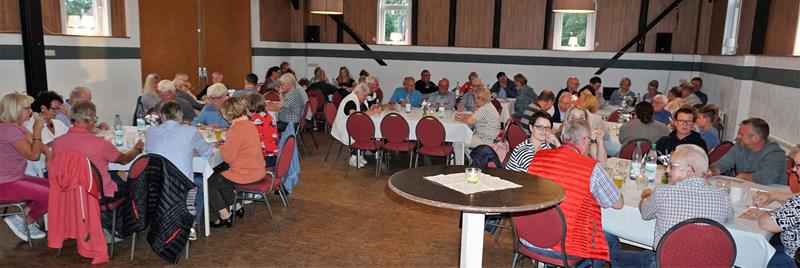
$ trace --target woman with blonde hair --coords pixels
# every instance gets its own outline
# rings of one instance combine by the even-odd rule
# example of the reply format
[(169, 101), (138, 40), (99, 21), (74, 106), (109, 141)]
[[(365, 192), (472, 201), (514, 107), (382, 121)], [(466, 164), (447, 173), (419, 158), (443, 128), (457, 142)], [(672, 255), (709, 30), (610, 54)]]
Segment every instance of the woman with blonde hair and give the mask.
[(146, 77), (143, 83), (142, 89), (141, 102), (143, 111), (146, 112), (154, 108), (159, 101), (161, 101), (158, 95), (158, 83), (160, 79), (158, 75), (154, 73), (149, 73)]
[(40, 239), (45, 237), (45, 233), (40, 230), (35, 222), (47, 212), (48, 207), (49, 185), (48, 181), (43, 178), (25, 175), (27, 160), (34, 161), (39, 159), (41, 154), (46, 154), (48, 150), (47, 146), (42, 143), (42, 132), (44, 125), (41, 119), (35, 116), (32, 128), (32, 133), (27, 131), (22, 125), (32, 116), (31, 106), (34, 100), (32, 97), (17, 93), (11, 93), (4, 96), (0, 102), (0, 159), (3, 159), (3, 163), (0, 167), (0, 200), (19, 201), (28, 201), (24, 211), (25, 217), (15, 216), (8, 216), (3, 219), (20, 239), (27, 241), (29, 236), (25, 233), (26, 224), (31, 238)]
[(605, 164), (608, 155), (607, 153), (603, 139), (606, 132), (603, 126), (601, 125), (597, 127), (593, 126), (589, 123), (590, 113), (587, 109), (579, 106), (573, 106), (568, 110), (566, 119), (562, 124), (556, 135), (557, 137), (561, 137), (561, 131), (567, 126), (571, 125), (572, 121), (579, 120), (587, 121), (592, 129), (591, 138), (590, 156)]

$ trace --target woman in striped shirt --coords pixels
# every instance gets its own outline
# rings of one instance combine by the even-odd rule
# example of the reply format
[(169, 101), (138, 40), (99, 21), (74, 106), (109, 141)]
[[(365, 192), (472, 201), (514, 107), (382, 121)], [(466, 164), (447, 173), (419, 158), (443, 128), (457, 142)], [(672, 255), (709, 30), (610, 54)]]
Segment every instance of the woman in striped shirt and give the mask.
[(548, 113), (541, 111), (536, 111), (531, 117), (531, 123), (529, 126), (531, 136), (527, 139), (515, 147), (506, 165), (506, 169), (521, 172), (527, 172), (528, 168), (535, 153), (541, 149), (550, 149), (558, 147), (561, 145), (559, 141), (551, 131), (552, 127), (552, 118)]

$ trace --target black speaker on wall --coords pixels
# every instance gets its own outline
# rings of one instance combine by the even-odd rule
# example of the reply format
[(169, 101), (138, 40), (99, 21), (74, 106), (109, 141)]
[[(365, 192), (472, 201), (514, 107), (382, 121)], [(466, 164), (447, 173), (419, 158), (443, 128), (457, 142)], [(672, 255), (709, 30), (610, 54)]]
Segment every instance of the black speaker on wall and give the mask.
[(656, 36), (656, 48), (655, 52), (658, 53), (671, 53), (672, 36), (672, 32), (659, 32)]
[(320, 42), (320, 27), (316, 25), (307, 25), (305, 31), (305, 42), (312, 43), (316, 43)]

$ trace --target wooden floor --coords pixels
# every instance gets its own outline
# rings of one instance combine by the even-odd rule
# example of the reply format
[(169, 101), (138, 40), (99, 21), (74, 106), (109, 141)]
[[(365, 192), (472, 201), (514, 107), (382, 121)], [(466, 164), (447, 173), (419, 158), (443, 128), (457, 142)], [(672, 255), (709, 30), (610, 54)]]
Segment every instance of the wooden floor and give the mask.
[[(315, 150), (310, 135), (304, 134), (310, 152), (301, 160), (301, 179), (290, 198), (298, 217), (293, 220), (276, 196), (272, 196), (272, 207), (281, 228), (280, 234), (273, 230), (263, 204), (257, 204), (254, 216), (251, 207), (247, 206), (247, 215), (233, 229), (213, 229), (210, 237), (202, 237), (191, 243), (190, 260), (181, 259), (179, 265), (200, 267), (223, 266), (250, 267), (258, 266), (313, 267), (450, 267), (458, 266), (460, 246), (459, 212), (417, 204), (397, 196), (387, 188), (388, 175), (375, 179), (374, 158), (369, 165), (359, 170), (350, 169), (349, 177), (345, 178), (346, 152), (337, 158), (322, 162), (331, 138), (317, 131), (316, 135), (320, 148)], [(85, 266), (91, 262), (77, 255), (74, 242), (67, 244), (64, 256), (58, 257), (57, 250), (46, 248), (46, 240), (35, 240), (33, 250), (13, 235), (3, 223), (0, 227), (0, 267)], [(130, 238), (117, 244), (110, 266), (168, 266), (167, 262), (155, 255), (146, 243), (137, 243), (136, 260), (129, 262)], [(509, 267), (513, 254), (510, 232), (505, 231), (497, 244), (491, 236), (485, 236), (483, 262), (485, 267)], [(408, 157), (393, 157), (392, 172), (408, 166)]]

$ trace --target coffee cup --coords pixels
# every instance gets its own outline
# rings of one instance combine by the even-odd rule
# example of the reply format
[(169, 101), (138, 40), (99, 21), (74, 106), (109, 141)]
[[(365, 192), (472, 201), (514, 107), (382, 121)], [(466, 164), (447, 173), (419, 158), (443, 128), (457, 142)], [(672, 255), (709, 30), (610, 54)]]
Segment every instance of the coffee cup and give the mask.
[(732, 202), (732, 203), (736, 203), (746, 198), (747, 194), (748, 193), (741, 188), (739, 187), (731, 187), (730, 190), (729, 196)]

